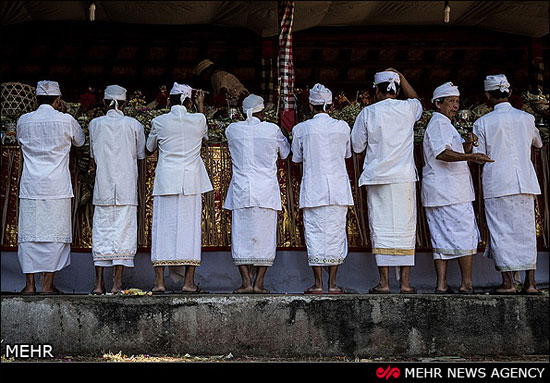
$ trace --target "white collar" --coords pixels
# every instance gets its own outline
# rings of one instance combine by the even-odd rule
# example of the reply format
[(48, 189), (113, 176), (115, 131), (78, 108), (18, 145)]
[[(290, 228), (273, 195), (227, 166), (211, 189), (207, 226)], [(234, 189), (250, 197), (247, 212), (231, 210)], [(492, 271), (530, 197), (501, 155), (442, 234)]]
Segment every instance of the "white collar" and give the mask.
[(447, 116), (442, 113), (438, 111), (434, 111), (432, 117), (442, 118), (449, 122), (450, 124), (451, 120)]
[(112, 118), (117, 118), (124, 117), (124, 113), (121, 110), (111, 109), (107, 111), (106, 115)]
[(171, 108), (171, 112), (177, 112), (175, 111), (186, 113), (187, 111), (186, 107), (182, 105), (173, 105)]
[(510, 102), (502, 102), (498, 104), (497, 103), (494, 107), (494, 110), (501, 109), (507, 109), (511, 107), (511, 106)]
[(249, 122), (249, 120), (245, 120), (245, 122), (246, 122), (250, 125), (261, 123), (262, 121), (258, 118), (254, 116), (252, 116), (250, 120)]
[(316, 114), (311, 118), (317, 118), (322, 116), (325, 117), (331, 117), (327, 114), (329, 113), (323, 112), (321, 112)]
[(52, 105), (48, 104), (42, 104), (40, 105), (39, 105), (38, 109), (48, 109), (55, 110)]

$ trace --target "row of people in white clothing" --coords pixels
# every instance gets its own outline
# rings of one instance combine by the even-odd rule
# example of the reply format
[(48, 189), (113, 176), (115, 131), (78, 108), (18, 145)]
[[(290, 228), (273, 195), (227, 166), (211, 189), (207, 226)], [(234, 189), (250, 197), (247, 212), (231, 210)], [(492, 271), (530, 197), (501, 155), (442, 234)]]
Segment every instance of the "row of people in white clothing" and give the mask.
[[(305, 293), (323, 293), (322, 266), (329, 267), (328, 293), (345, 293), (343, 288), (336, 285), (337, 268), (347, 258), (346, 211), (354, 203), (345, 162), (355, 152), (366, 152), (364, 168), (358, 183), (367, 187), (371, 240), (380, 272), (380, 284), (369, 291), (373, 293), (389, 293), (388, 266), (398, 266), (401, 293), (415, 293), (408, 276), (413, 265), (416, 228), (415, 182), (418, 180), (413, 158), (413, 126), (423, 112), (415, 91), (400, 73), (392, 69), (375, 74), (376, 102), (360, 111), (352, 131), (346, 122), (332, 118), (325, 112), (332, 102), (332, 92), (318, 83), (309, 94), (314, 117), (293, 127), (292, 162), (303, 162), (299, 207), (302, 208), (309, 265), (312, 266), (315, 282)], [(113, 108), (90, 123), (90, 154), (97, 165), (93, 201), (95, 206), (92, 238), (96, 281), (93, 293), (104, 293), (103, 266), (116, 266), (114, 291), (122, 289), (122, 267), (132, 267), (137, 246), (137, 160), (160, 150), (154, 179), (151, 259), (155, 270), (155, 293), (164, 293), (164, 266), (169, 266), (170, 276), (184, 279), (182, 291), (197, 293), (203, 291), (194, 282), (195, 267), (201, 265), (201, 194), (213, 189), (200, 155), (201, 143), (209, 136), (204, 114), (187, 112), (193, 106), (191, 87), (175, 83), (171, 91), (171, 111), (154, 119), (146, 142), (143, 127), (137, 120), (123, 115), (118, 105), (126, 100), (126, 90), (118, 86), (107, 87), (104, 98)], [(277, 125), (263, 121), (263, 98), (251, 95), (242, 103), (247, 120), (233, 123), (225, 130), (234, 169), (224, 208), (232, 210), (232, 255), (242, 275), (242, 286), (234, 292), (267, 293), (262, 281), (268, 266), (273, 264), (276, 248), (277, 211), (281, 209), (276, 159), (289, 156), (291, 145)], [(423, 170), (422, 201), (427, 210), (439, 282), (435, 292), (449, 292), (441, 265), (446, 266), (447, 259), (460, 257), (461, 269), (466, 268), (459, 292), (471, 292), (471, 267), (463, 260), (477, 252), (478, 234), (471, 202), (474, 199), (472, 181), (466, 161), (493, 161), (483, 154), (464, 154), (465, 143), (451, 123), (452, 113), (443, 105), (459, 96), (458, 89), (448, 82), (435, 90), (433, 101), (438, 109), (427, 127), (424, 143), (425, 166)], [(83, 144), (83, 134), (75, 120), (43, 103), (37, 111), (23, 116), (18, 123), (18, 135), (24, 155), (24, 172), (21, 180), (20, 203), (19, 255), (24, 274), (54, 272), (69, 264), (70, 215), (68, 229), (62, 218), (58, 222), (53, 242), (63, 242), (63, 252), (53, 261), (44, 261), (43, 252), (35, 249), (54, 237), (43, 232), (44, 221), (36, 211), (48, 211), (48, 206), (31, 206), (25, 201), (68, 200), (73, 196), (68, 172), (68, 147)], [(477, 121), (474, 127), (479, 145), (475, 151), (488, 154), (496, 161), (486, 163), (483, 174), (484, 198), (492, 199), (506, 195), (533, 195), (541, 192), (528, 156), (531, 145), (540, 146), (540, 138), (528, 114), (515, 110), (505, 101), (495, 107), (495, 111)], [(500, 249), (510, 246), (516, 237), (508, 232), (505, 246), (501, 237), (490, 241), (488, 254), (496, 258), (497, 269), (504, 272), (515, 271), (518, 265), (506, 255), (506, 266), (499, 266)], [(56, 82), (40, 82), (36, 94), (53, 97), (61, 95)], [(57, 153), (49, 147), (53, 131), (57, 141), (58, 156), (45, 156), (44, 152)], [(252, 284), (249, 266), (257, 266), (256, 280)], [(536, 241), (534, 250), (535, 263), (520, 261), (519, 267), (536, 265)], [(512, 169), (516, 170), (511, 181), (502, 175)], [(195, 101), (201, 111), (203, 96), (200, 92)], [(33, 292), (29, 277), (24, 292)], [(396, 100), (401, 89), (408, 99)], [(517, 140), (518, 144), (510, 144), (506, 133)], [(511, 291), (504, 282), (500, 291)], [(537, 291), (527, 283), (527, 291)], [(45, 133), (34, 135), (39, 128)]]

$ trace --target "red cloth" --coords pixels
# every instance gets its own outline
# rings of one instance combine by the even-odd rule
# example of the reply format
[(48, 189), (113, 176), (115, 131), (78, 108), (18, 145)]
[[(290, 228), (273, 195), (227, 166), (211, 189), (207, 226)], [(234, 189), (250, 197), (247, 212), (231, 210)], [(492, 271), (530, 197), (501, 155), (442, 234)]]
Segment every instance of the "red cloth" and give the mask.
[(89, 93), (85, 93), (80, 96), (80, 97), (79, 101), (81, 106), (81, 108), (86, 109), (96, 104), (96, 98), (93, 94)]

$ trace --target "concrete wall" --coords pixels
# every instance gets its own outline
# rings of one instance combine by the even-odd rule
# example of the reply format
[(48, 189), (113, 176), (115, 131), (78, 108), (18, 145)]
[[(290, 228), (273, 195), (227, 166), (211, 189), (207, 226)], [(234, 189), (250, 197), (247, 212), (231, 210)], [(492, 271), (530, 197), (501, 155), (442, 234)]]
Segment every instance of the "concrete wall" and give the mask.
[[(306, 252), (288, 251), (278, 251), (274, 264), (266, 273), (265, 287), (273, 293), (300, 293), (313, 284), (313, 278), (311, 270), (307, 263)], [(240, 275), (232, 260), (230, 252), (205, 252), (202, 256), (202, 265), (196, 269), (196, 281), (202, 288), (215, 293), (230, 293), (240, 285)], [(351, 292), (365, 293), (378, 282), (378, 273), (373, 255), (368, 253), (353, 252), (349, 254), (345, 262), (339, 269), (337, 282)], [(88, 293), (93, 289), (94, 271), (91, 253), (73, 253), (70, 266), (56, 274), (56, 285), (66, 293)], [(126, 288), (134, 287), (148, 290), (153, 287), (154, 275), (149, 253), (137, 253), (135, 260), (135, 267), (124, 271), (124, 283)], [(24, 287), (25, 281), (15, 252), (4, 252), (1, 256), (1, 292), (18, 292)], [(433, 292), (435, 285), (435, 273), (431, 254), (419, 253), (416, 257), (416, 264), (411, 273), (412, 284), (421, 292)], [(474, 286), (482, 290), (501, 283), (500, 274), (494, 269), (494, 262), (486, 258), (480, 253), (473, 257), (473, 274)], [(539, 287), (549, 287), (549, 252), (540, 252), (538, 256), (536, 277)], [(460, 272), (456, 261), (449, 261), (448, 277), (450, 285), (456, 288), (460, 283)], [(166, 282), (168, 290), (181, 290), (181, 284), (175, 284), (167, 277)], [(111, 289), (111, 271), (106, 269), (106, 288)], [(393, 271), (391, 273), (393, 291), (399, 290)], [(325, 284), (328, 275), (324, 273)]]
[(1, 299), (1, 328), (2, 346), (18, 344), (52, 344), (54, 356), (99, 354), (110, 351), (128, 354), (204, 354), (217, 355), (231, 353), (236, 356), (331, 356), (344, 355), (366, 357), (508, 355), (549, 354), (549, 296), (519, 297), (479, 295), (475, 296), (400, 295), (376, 296), (359, 294), (339, 296), (269, 295), (244, 296), (217, 294), (189, 297), (178, 295), (134, 297), (108, 296), (39, 296), (29, 297), (3, 295)]

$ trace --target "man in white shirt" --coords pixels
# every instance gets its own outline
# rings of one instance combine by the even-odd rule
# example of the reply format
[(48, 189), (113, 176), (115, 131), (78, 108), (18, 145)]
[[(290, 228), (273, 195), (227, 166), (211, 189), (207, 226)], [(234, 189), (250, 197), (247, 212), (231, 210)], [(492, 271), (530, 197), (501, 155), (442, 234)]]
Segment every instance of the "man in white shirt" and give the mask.
[(498, 294), (516, 294), (513, 282), (512, 272), (525, 271), (525, 280), (522, 292), (526, 294), (540, 294), (536, 288), (535, 275), (537, 253), (535, 212), (534, 207), (535, 195), (542, 194), (531, 159), (532, 146), (538, 148), (542, 147), (542, 141), (533, 115), (514, 108), (509, 102), (511, 91), (506, 75), (487, 75), (484, 84), (485, 93), (490, 103), (494, 105), (494, 110), (478, 119), (474, 124), (474, 133), (478, 136), (479, 146), (475, 151), (486, 154), (496, 162), (483, 165), (482, 180), (485, 210), (489, 233), (485, 255), (494, 260), (496, 269), (502, 273), (503, 284), (493, 291)]
[[(232, 221), (231, 225), (232, 241), (231, 251), (234, 262), (238, 267), (243, 283), (234, 293), (270, 293), (264, 287), (264, 277), (268, 267), (272, 266), (276, 255), (277, 233), (277, 211), (281, 210), (281, 199), (277, 173), (277, 158), (285, 159), (290, 151), (290, 145), (279, 127), (272, 123), (264, 121), (264, 101), (262, 97), (251, 94), (243, 100), (243, 109), (247, 116), (247, 120), (231, 123), (225, 130), (232, 161), (232, 176), (224, 205), (225, 209), (232, 210)], [(256, 277), (252, 285), (249, 266), (258, 266)]]
[(314, 274), (314, 285), (303, 292), (307, 294), (323, 294), (322, 267), (329, 267), (328, 294), (345, 294), (344, 288), (335, 285), (338, 266), (343, 263), (348, 253), (348, 248), (346, 228), (348, 206), (354, 205), (345, 159), (351, 157), (350, 126), (344, 121), (331, 118), (327, 113), (327, 105), (332, 105), (332, 92), (321, 84), (316, 84), (310, 91), (309, 97), (310, 109), (313, 113), (313, 118), (295, 125), (292, 131), (293, 137), (292, 144), (293, 162), (298, 163), (303, 162), (303, 175), (301, 180), (299, 206), (303, 211), (304, 230), (309, 264)]
[[(172, 106), (170, 112), (152, 119), (152, 128), (147, 140), (146, 153), (151, 156), (158, 147), (159, 151), (153, 190), (153, 209), (151, 258), (155, 271), (155, 285), (152, 291), (158, 293), (165, 293), (164, 266), (169, 266), (171, 276), (175, 281), (184, 276), (183, 293), (199, 293), (203, 292), (194, 282), (195, 267), (201, 264), (201, 231), (202, 193), (213, 190), (209, 177), (201, 157), (201, 148), (203, 141), (208, 140), (206, 116), (201, 113), (189, 113), (187, 109), (192, 107), (192, 89), (187, 85), (175, 83), (170, 92), (170, 102)], [(203, 110), (204, 93), (198, 92), (196, 100), (199, 111)]]
[[(422, 106), (415, 91), (402, 74), (389, 67), (386, 71), (375, 73), (375, 96), (376, 102), (364, 108), (357, 117), (351, 135), (353, 149), (357, 154), (366, 150), (363, 171), (359, 180), (359, 186), (367, 185), (368, 210), (372, 249), (379, 271), (380, 283), (368, 292), (386, 294), (390, 293), (389, 266), (398, 266), (397, 276), (400, 281), (400, 293), (417, 293), (410, 285), (410, 269), (414, 264), (416, 225), (416, 186), (417, 177), (413, 154), (414, 146), (414, 124), (422, 116)], [(396, 99), (401, 89), (407, 100)]]
[(432, 243), (434, 263), (437, 277), (437, 285), (434, 294), (450, 294), (455, 292), (447, 283), (447, 262), (451, 259), (457, 259), (461, 270), (462, 280), (458, 292), (462, 294), (470, 294), (474, 292), (472, 285), (472, 255), (476, 254), (479, 241), (479, 234), (472, 203), (475, 199), (475, 195), (470, 172), (467, 161), (483, 163), (492, 161), (485, 155), (480, 153), (472, 153), (472, 143), (477, 138), (470, 133), (465, 141), (450, 121), (458, 112), (460, 101), (460, 93), (457, 86), (448, 81), (434, 90), (432, 101), (436, 108), (429, 122), (424, 135), (423, 146), (424, 162), (422, 184), (422, 201), (425, 208)]
[(114, 267), (112, 293), (116, 293), (122, 290), (122, 276), (124, 267), (133, 267), (135, 254), (137, 249), (137, 207), (138, 203), (137, 188), (138, 170), (137, 161), (145, 158), (145, 142), (144, 127), (136, 119), (124, 115), (122, 110), (126, 101), (126, 89), (117, 85), (106, 86), (103, 103), (108, 110), (105, 116), (93, 119), (89, 126), (91, 167), (96, 171), (93, 198), (94, 210), (92, 236), (92, 254), (96, 273), (95, 284), (92, 294), (105, 294), (103, 267)]
[(71, 200), (73, 192), (69, 167), (69, 159), (71, 146), (81, 147), (85, 142), (85, 136), (78, 122), (70, 115), (56, 110), (62, 101), (58, 83), (53, 81), (41, 81), (37, 83), (36, 93), (39, 106), (36, 111), (22, 115), (17, 122), (17, 136), (23, 155), (23, 168), (19, 188), (18, 257), (23, 272), (26, 276), (26, 285), (21, 294), (35, 294), (36, 290), (34, 277), (34, 273), (44, 273), (43, 294), (52, 294), (61, 293), (54, 285), (54, 276), (56, 272), (70, 265), (70, 244), (72, 240), (71, 209)]

